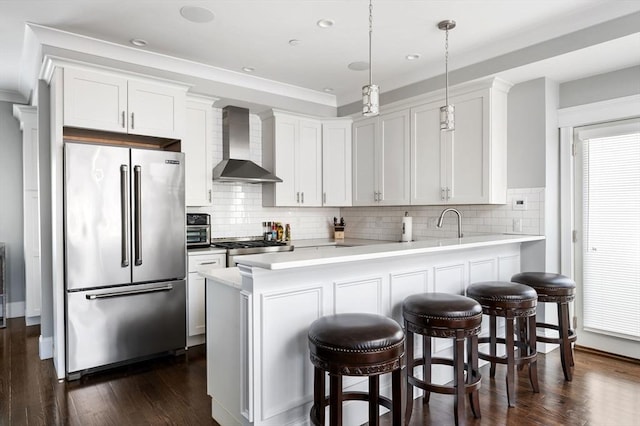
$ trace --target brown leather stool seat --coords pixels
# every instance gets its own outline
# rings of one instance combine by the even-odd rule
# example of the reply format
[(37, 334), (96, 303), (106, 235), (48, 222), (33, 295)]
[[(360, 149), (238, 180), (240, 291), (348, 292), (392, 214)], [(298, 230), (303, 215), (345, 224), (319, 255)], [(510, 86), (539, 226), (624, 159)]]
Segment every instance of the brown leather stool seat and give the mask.
[(558, 321), (558, 325), (541, 322), (537, 322), (537, 328), (556, 330), (558, 333), (558, 337), (553, 337), (542, 334), (537, 334), (537, 340), (541, 342), (558, 344), (560, 348), (561, 360), (565, 380), (572, 381), (572, 368), (574, 365), (572, 343), (576, 341), (577, 336), (575, 330), (571, 329), (569, 314), (569, 302), (574, 301), (575, 295), (576, 285), (574, 281), (564, 275), (552, 273), (540, 272), (525, 272), (514, 275), (510, 281), (527, 285), (535, 289), (538, 295), (538, 302), (553, 303), (557, 304)]
[[(410, 421), (413, 405), (413, 386), (425, 390), (423, 402), (428, 404), (430, 392), (455, 395), (454, 404), (455, 424), (464, 423), (465, 415), (464, 395), (468, 393), (473, 415), (480, 419), (480, 409), (478, 391), (481, 379), (478, 367), (478, 336), (480, 332), (482, 319), (482, 309), (479, 303), (465, 296), (441, 293), (427, 293), (408, 296), (403, 303), (403, 314), (406, 333), (407, 373), (406, 424)], [(456, 339), (453, 348), (453, 359), (431, 356), (431, 337)], [(432, 383), (431, 367), (435, 364), (448, 365), (454, 367), (454, 381), (452, 386), (439, 385)], [(423, 346), (423, 358), (414, 359), (414, 333), (422, 336)], [(422, 379), (417, 378), (414, 373), (414, 368), (423, 365)], [(467, 343), (467, 363), (464, 362), (464, 348), (465, 338)]]
[[(495, 377), (495, 363), (506, 364), (507, 368), (506, 382), (508, 402), (509, 407), (515, 406), (515, 366), (523, 366), (528, 363), (530, 381), (534, 392), (539, 392), (537, 373), (536, 328), (535, 320), (537, 301), (537, 294), (534, 289), (526, 285), (510, 282), (492, 281), (471, 284), (467, 289), (467, 296), (473, 298), (481, 304), (484, 314), (489, 316), (490, 320), (489, 337), (482, 337), (478, 339), (479, 344), (489, 343), (490, 354), (479, 352), (479, 358), (491, 362), (490, 377)], [(505, 338), (497, 338), (496, 317), (505, 317)], [(498, 343), (505, 346), (505, 356), (497, 356), (496, 347)], [(517, 319), (517, 341), (514, 337), (516, 332), (513, 324)]]
[[(369, 425), (377, 425), (379, 418), (379, 404), (392, 411), (392, 425), (400, 426), (402, 422), (402, 376), (404, 348), (404, 332), (397, 322), (381, 315), (352, 313), (331, 315), (320, 318), (311, 324), (308, 334), (311, 361), (314, 366), (314, 401), (310, 413), (310, 419), (313, 425), (324, 425), (326, 405), (330, 406), (330, 425), (342, 425), (342, 402), (349, 400), (369, 401)], [(351, 376), (369, 376), (369, 392), (342, 392), (342, 375)], [(392, 399), (379, 395), (379, 376), (385, 373), (392, 373)], [(325, 398), (325, 371), (330, 374), (330, 396)]]

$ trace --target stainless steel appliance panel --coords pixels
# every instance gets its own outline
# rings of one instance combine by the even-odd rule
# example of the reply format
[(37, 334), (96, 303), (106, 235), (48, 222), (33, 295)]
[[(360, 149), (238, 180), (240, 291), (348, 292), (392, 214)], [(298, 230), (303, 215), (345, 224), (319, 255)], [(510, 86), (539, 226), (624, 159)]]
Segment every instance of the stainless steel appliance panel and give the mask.
[(184, 154), (172, 152), (131, 149), (131, 158), (132, 175), (131, 182), (132, 206), (133, 269), (132, 278), (133, 282), (143, 282), (181, 278), (186, 277), (185, 193)]
[(65, 251), (66, 283), (67, 289), (77, 289), (129, 283), (131, 278), (130, 228), (128, 219), (130, 215), (129, 188), (130, 165), (129, 156), (129, 149), (96, 145), (70, 143), (66, 143), (64, 168), (65, 182)]
[(185, 347), (186, 314), (185, 312), (186, 300), (185, 279), (160, 283), (122, 286), (83, 291), (69, 292), (67, 296), (67, 374), (119, 362), (164, 352)]

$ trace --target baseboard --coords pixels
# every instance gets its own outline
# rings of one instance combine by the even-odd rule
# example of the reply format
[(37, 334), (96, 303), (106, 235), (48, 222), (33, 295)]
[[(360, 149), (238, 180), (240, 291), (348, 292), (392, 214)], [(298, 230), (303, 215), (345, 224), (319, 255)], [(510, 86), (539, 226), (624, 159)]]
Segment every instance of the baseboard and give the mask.
[(621, 355), (616, 354), (582, 346), (576, 344), (574, 346), (575, 350), (583, 352), (597, 355), (605, 357), (633, 363), (640, 366), (640, 359), (632, 358)]
[(187, 347), (190, 347), (198, 345), (205, 343), (205, 336), (203, 333), (202, 335), (190, 336), (187, 337)]
[(30, 326), (39, 325), (41, 322), (40, 316), (34, 316), (30, 317), (25, 317), (25, 324), (26, 326)]
[(39, 337), (39, 356), (41, 360), (49, 359), (53, 358), (53, 337), (43, 337), (41, 334)]
[(24, 317), (25, 315), (25, 303), (24, 301), (20, 301), (18, 302), (11, 302), (7, 303), (7, 318), (13, 318)]

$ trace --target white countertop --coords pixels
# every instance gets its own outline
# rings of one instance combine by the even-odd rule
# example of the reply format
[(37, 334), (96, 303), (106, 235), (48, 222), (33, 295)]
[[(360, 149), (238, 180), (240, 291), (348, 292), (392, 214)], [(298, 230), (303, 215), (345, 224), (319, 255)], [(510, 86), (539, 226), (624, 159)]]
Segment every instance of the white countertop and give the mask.
[[(314, 250), (305, 249), (286, 252), (249, 255), (238, 258), (239, 263), (255, 267), (274, 270), (278, 270), (375, 259), (400, 256), (468, 249), (497, 245), (545, 240), (545, 236), (525, 235), (494, 234), (465, 237), (461, 239), (456, 238), (444, 239), (431, 239), (422, 241), (406, 242), (385, 242), (381, 240), (379, 244), (355, 245), (348, 245), (346, 241), (344, 246), (337, 246), (333, 243), (327, 243), (327, 247), (318, 247)], [(294, 241), (294, 247), (302, 247)], [(306, 247), (314, 247), (320, 244), (313, 244)]]
[(212, 268), (198, 271), (200, 275), (208, 279), (212, 279), (220, 283), (230, 286), (240, 288), (241, 286), (241, 276), (237, 267), (232, 267), (228, 268)]
[(187, 254), (190, 255), (195, 255), (216, 254), (226, 254), (226, 249), (222, 248), (212, 247), (207, 247), (205, 248), (199, 248), (187, 249)]

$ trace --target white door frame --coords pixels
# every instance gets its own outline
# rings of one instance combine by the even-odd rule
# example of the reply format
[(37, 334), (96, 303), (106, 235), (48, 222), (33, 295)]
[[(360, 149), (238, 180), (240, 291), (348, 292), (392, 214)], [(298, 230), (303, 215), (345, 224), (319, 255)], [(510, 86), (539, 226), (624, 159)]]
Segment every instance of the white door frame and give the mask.
[(560, 132), (560, 260), (560, 273), (575, 279), (575, 250), (573, 240), (575, 206), (574, 205), (574, 161), (573, 157), (574, 127), (632, 118), (640, 116), (640, 94), (616, 99), (566, 108), (558, 109), (558, 125)]

